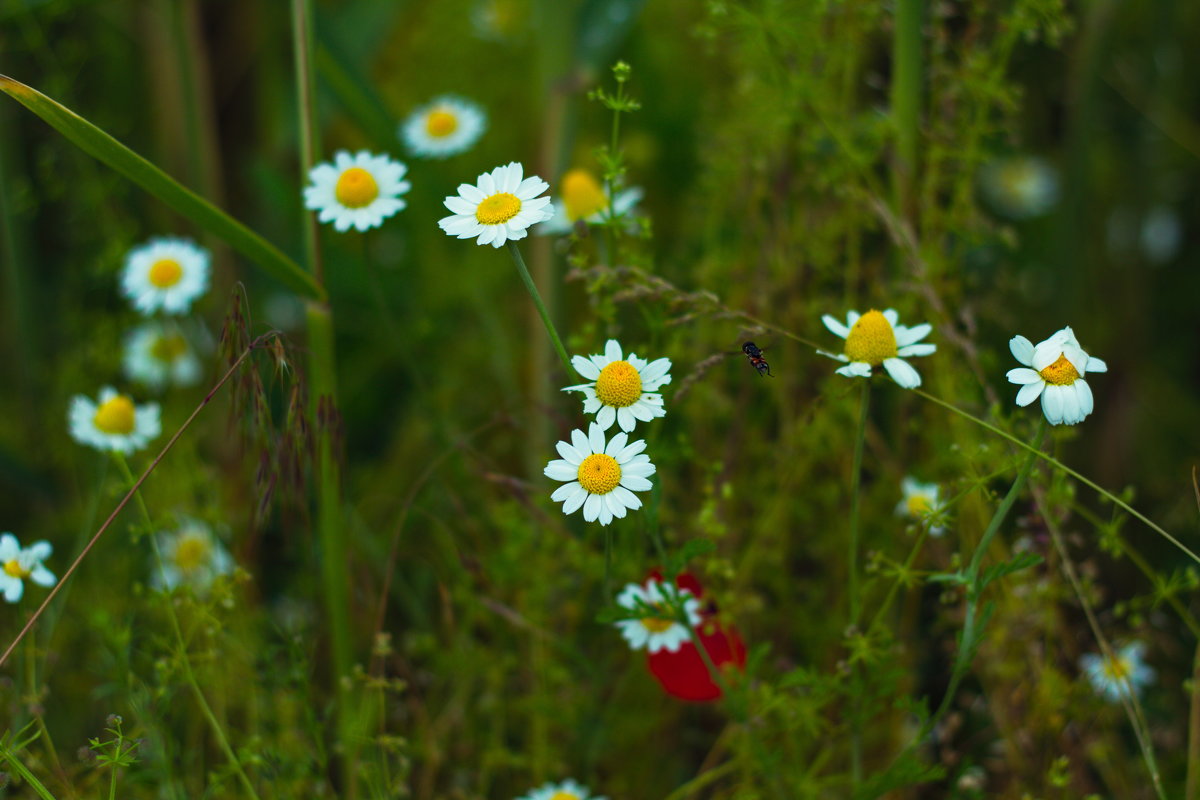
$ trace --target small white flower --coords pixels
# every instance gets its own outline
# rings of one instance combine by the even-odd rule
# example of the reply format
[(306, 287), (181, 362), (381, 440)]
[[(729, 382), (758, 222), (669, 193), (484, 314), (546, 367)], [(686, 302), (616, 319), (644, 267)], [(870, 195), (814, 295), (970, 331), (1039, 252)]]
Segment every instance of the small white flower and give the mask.
[(527, 0), (477, 0), (471, 12), (472, 25), (477, 36), (484, 39), (496, 41), (510, 41), (518, 37), (528, 25), (530, 13)]
[(486, 115), (478, 105), (465, 99), (451, 95), (443, 95), (414, 110), (401, 126), (401, 133), (410, 152), (418, 156), (433, 158), (443, 158), (466, 151), (479, 139), (486, 127)]
[(143, 314), (149, 315), (159, 309), (169, 314), (185, 314), (193, 302), (207, 290), (210, 270), (210, 256), (208, 251), (183, 238), (158, 237), (128, 252), (121, 279), (122, 291)]
[(23, 580), (28, 579), (41, 586), (47, 587), (55, 585), (56, 577), (41, 563), (52, 554), (52, 545), (46, 541), (39, 541), (26, 548), (21, 548), (16, 537), (10, 533), (5, 533), (0, 536), (0, 588), (7, 602), (16, 603), (22, 598), (24, 589)]
[(68, 416), (71, 436), (77, 441), (103, 451), (116, 451), (128, 454), (144, 447), (161, 433), (160, 408), (156, 403), (135, 406), (130, 396), (120, 394), (110, 387), (100, 389), (98, 403), (83, 395), (72, 397)]
[(642, 502), (633, 492), (650, 490), (652, 485), (648, 479), (656, 470), (648, 456), (642, 453), (646, 446), (644, 439), (629, 443), (627, 433), (619, 433), (606, 442), (603, 428), (592, 422), (587, 435), (578, 429), (571, 431), (571, 444), (560, 440), (555, 447), (563, 458), (550, 461), (543, 473), (553, 480), (567, 482), (551, 495), (553, 502), (563, 502), (563, 513), (569, 515), (582, 507), (584, 519), (588, 522), (599, 520), (601, 525), (607, 525), (615, 518), (625, 518), (627, 509), (640, 509)]
[(351, 226), (361, 232), (382, 225), (384, 220), (406, 207), (406, 202), (399, 197), (411, 188), (411, 184), (403, 179), (407, 166), (384, 155), (374, 155), (364, 150), (352, 155), (346, 151), (340, 151), (335, 154), (333, 163), (322, 163), (313, 167), (309, 174), (310, 184), (304, 191), (305, 207), (319, 212), (318, 220), (323, 223), (332, 222), (337, 232), (346, 232)]
[(531, 790), (516, 800), (607, 800), (607, 798), (598, 796), (592, 796), (588, 788), (571, 779), (557, 783), (549, 782), (536, 789)]
[(477, 238), (477, 244), (500, 247), (508, 240), (518, 240), (526, 237), (529, 226), (548, 219), (552, 213), (550, 207), (551, 197), (537, 197), (548, 189), (548, 184), (536, 175), (522, 180), (523, 168), (520, 163), (510, 162), (478, 177), (475, 185), (463, 184), (458, 187), (458, 195), (445, 197), (444, 204), (453, 214), (439, 220), (439, 226), (449, 235), (462, 239)]
[(217, 576), (231, 573), (234, 565), (231, 556), (216, 537), (209, 526), (200, 521), (187, 519), (176, 532), (160, 532), (156, 534), (163, 561), (163, 567), (160, 572), (155, 564), (151, 584), (157, 588), (170, 590), (182, 585), (189, 586), (200, 592), (207, 591)]
[[(905, 477), (902, 481), (902, 498), (895, 508), (895, 514), (917, 520), (922, 520), (940, 513), (939, 498), (939, 486), (935, 483), (924, 484), (911, 477)], [(945, 531), (944, 526), (934, 525), (929, 528), (929, 534), (936, 537), (942, 535)]]
[(584, 414), (596, 413), (596, 422), (602, 430), (608, 430), (615, 420), (623, 431), (632, 431), (639, 420), (643, 422), (665, 416), (662, 395), (655, 390), (671, 382), (670, 369), (672, 365), (669, 358), (659, 358), (652, 362), (639, 358), (632, 351), (627, 358), (622, 358), (622, 349), (618, 341), (610, 339), (606, 342), (605, 352), (587, 357), (574, 355), (571, 364), (589, 383), (566, 387), (562, 390), (584, 392)]
[[(576, 168), (565, 173), (560, 182), (560, 198), (553, 201), (553, 217), (539, 225), (536, 231), (539, 235), (561, 235), (571, 233), (580, 219), (589, 224), (601, 224), (609, 219), (609, 194), (605, 187), (588, 171)], [(631, 213), (644, 194), (639, 186), (617, 191), (612, 200), (613, 217), (626, 218), (629, 230), (636, 230), (636, 220)]]
[(1143, 687), (1152, 683), (1155, 677), (1155, 671), (1144, 663), (1143, 658), (1145, 647), (1143, 643), (1135, 641), (1126, 645), (1111, 658), (1098, 654), (1086, 654), (1080, 657), (1080, 667), (1086, 674), (1096, 691), (1112, 701), (1117, 701), (1133, 692), (1137, 692)]
[[(658, 611), (660, 615), (636, 619), (621, 620), (615, 623), (633, 650), (645, 648), (650, 654), (664, 650), (674, 653), (690, 638), (687, 628), (674, 619), (675, 612), (668, 602), (662, 583), (656, 579), (650, 579), (645, 586), (634, 583), (627, 584), (617, 599), (618, 606), (634, 611), (642, 606), (648, 606)], [(682, 598), (689, 625), (694, 628), (701, 623), (700, 602), (689, 590), (676, 588), (675, 592)]]
[(126, 338), (123, 363), (126, 375), (132, 380), (143, 383), (154, 389), (160, 389), (169, 384), (187, 386), (196, 383), (201, 375), (201, 365), (191, 345), (177, 325), (152, 321), (133, 330)]
[(845, 325), (830, 315), (824, 315), (821, 320), (829, 330), (846, 341), (843, 355), (818, 351), (822, 354), (849, 364), (836, 370), (837, 374), (849, 377), (870, 377), (873, 367), (882, 365), (895, 382), (903, 388), (915, 388), (921, 385), (921, 377), (904, 358), (930, 355), (936, 351), (936, 344), (918, 342), (931, 332), (931, 324), (925, 323), (909, 328), (898, 324), (898, 313), (892, 308), (882, 312), (873, 309), (860, 316), (856, 311), (849, 311)]
[(1063, 424), (1073, 425), (1083, 421), (1093, 410), (1093, 395), (1083, 376), (1086, 372), (1107, 372), (1107, 366), (1104, 361), (1090, 356), (1081, 348), (1071, 328), (1066, 327), (1035, 346), (1024, 336), (1014, 336), (1010, 341), (1010, 350), (1017, 361), (1027, 366), (1010, 370), (1007, 374), (1008, 381), (1022, 386), (1016, 397), (1017, 406), (1027, 406), (1040, 396), (1045, 417), (1052, 425)]
[(1057, 174), (1053, 167), (1043, 159), (1026, 155), (1017, 155), (995, 161), (983, 168), (980, 174), (982, 190), (989, 203), (995, 211), (1015, 220), (1026, 219), (1043, 215), (1055, 205), (1059, 196), (1059, 183)]

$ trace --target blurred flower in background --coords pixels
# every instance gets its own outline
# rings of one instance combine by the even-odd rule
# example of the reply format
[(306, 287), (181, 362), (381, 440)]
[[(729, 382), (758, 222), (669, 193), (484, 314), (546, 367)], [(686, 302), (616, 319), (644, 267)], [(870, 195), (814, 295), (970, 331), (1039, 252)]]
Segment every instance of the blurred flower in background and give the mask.
[(568, 779), (559, 783), (550, 782), (522, 796), (516, 800), (607, 800), (607, 798), (591, 795), (590, 790), (572, 779)]
[(41, 563), (52, 554), (52, 545), (46, 541), (39, 541), (26, 548), (21, 548), (18, 539), (11, 533), (0, 534), (0, 590), (7, 602), (16, 603), (22, 598), (24, 590), (23, 581), (27, 579), (41, 586), (47, 587), (55, 585), (56, 577)]
[(305, 207), (318, 212), (318, 220), (323, 223), (332, 223), (338, 232), (344, 232), (353, 227), (360, 232), (382, 225), (383, 221), (406, 207), (406, 202), (399, 197), (411, 189), (411, 184), (403, 179), (407, 169), (406, 165), (385, 155), (374, 155), (364, 150), (352, 155), (347, 151), (336, 152), (332, 163), (327, 162), (315, 165), (309, 173), (310, 184), (304, 191)]
[[(600, 181), (587, 170), (576, 168), (564, 173), (559, 186), (559, 198), (553, 202), (553, 216), (538, 226), (536, 232), (540, 235), (563, 235), (571, 233), (580, 220), (588, 224), (601, 224), (609, 218), (610, 195)], [(612, 199), (612, 211), (615, 218), (626, 217), (626, 229), (632, 231), (637, 229), (637, 218), (631, 214), (644, 193), (639, 186), (616, 191)]]
[[(895, 508), (895, 514), (915, 520), (921, 521), (936, 515), (941, 510), (939, 504), (939, 486), (935, 483), (922, 483), (910, 476), (906, 476), (901, 482), (902, 498)], [(938, 525), (931, 525), (929, 532), (931, 536), (940, 536), (944, 534), (946, 527)]]
[(171, 590), (185, 585), (201, 593), (208, 590), (217, 576), (230, 574), (234, 566), (234, 561), (207, 524), (197, 520), (186, 518), (175, 532), (160, 532), (156, 534), (163, 562), (161, 571), (156, 563), (153, 567), (151, 583), (155, 588)]
[(486, 116), (481, 107), (463, 98), (452, 95), (443, 95), (414, 110), (401, 126), (401, 134), (410, 152), (417, 156), (432, 158), (443, 158), (466, 151), (479, 139), (486, 127)]
[(1117, 701), (1131, 692), (1138, 692), (1144, 687), (1152, 683), (1155, 677), (1155, 671), (1144, 663), (1145, 644), (1136, 641), (1125, 645), (1111, 657), (1092, 653), (1081, 656), (1080, 666), (1096, 691), (1111, 701)]
[(102, 451), (114, 451), (127, 454), (143, 448), (161, 433), (160, 409), (157, 403), (135, 405), (130, 397), (119, 393), (111, 387), (102, 387), (97, 403), (83, 395), (73, 396), (68, 414), (70, 433), (75, 440)]
[(157, 390), (171, 384), (178, 386), (188, 386), (197, 382), (201, 374), (201, 366), (195, 351), (179, 327), (172, 323), (151, 321), (135, 329), (126, 337), (123, 362), (125, 373), (131, 379)]
[(127, 254), (121, 280), (122, 291), (143, 314), (149, 315), (159, 310), (169, 314), (186, 313), (193, 302), (207, 290), (210, 270), (210, 256), (208, 251), (183, 238), (160, 237), (132, 250)]
[(1043, 215), (1057, 204), (1059, 196), (1059, 181), (1057, 171), (1044, 159), (1027, 155), (1015, 155), (993, 161), (981, 169), (979, 181), (984, 199), (995, 212), (1014, 220), (1023, 220)]
[[(674, 618), (675, 610), (667, 604), (667, 598), (660, 581), (652, 578), (645, 585), (633, 583), (628, 584), (617, 598), (617, 605), (630, 610), (649, 609), (654, 611), (657, 615), (634, 619), (619, 620), (615, 624), (633, 650), (645, 649), (652, 654), (662, 650), (675, 652), (690, 638), (686, 627)], [(694, 627), (700, 623), (700, 602), (688, 589), (677, 589), (689, 622)]]

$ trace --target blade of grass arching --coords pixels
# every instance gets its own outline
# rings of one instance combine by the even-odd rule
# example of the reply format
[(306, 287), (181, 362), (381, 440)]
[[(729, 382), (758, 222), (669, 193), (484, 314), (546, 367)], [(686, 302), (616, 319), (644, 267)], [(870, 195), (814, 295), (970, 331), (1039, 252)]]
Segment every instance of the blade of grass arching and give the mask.
[(129, 178), (179, 213), (222, 240), (254, 262), (267, 273), (303, 297), (320, 300), (325, 298), (324, 289), (296, 263), (268, 241), (191, 190), (87, 120), (33, 88), (0, 74), (0, 90), (12, 97), (46, 122), (81, 149)]

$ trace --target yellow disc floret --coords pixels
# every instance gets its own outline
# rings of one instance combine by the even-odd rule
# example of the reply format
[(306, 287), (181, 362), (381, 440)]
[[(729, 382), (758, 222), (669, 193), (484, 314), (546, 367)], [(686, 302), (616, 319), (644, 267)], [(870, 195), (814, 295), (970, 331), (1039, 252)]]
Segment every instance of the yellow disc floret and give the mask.
[(1102, 672), (1108, 678), (1114, 681), (1125, 681), (1129, 679), (1132, 673), (1132, 668), (1130, 663), (1124, 658), (1109, 658), (1105, 657), (1102, 663)]
[(640, 619), (640, 623), (651, 633), (663, 633), (672, 627), (675, 623), (671, 620), (652, 617), (649, 617)]
[(92, 421), (97, 429), (107, 434), (127, 435), (133, 432), (135, 427), (135, 411), (133, 402), (129, 397), (122, 395), (117, 395), (100, 405)]
[(598, 495), (606, 494), (614, 490), (619, 484), (622, 473), (619, 465), (613, 457), (603, 454), (593, 454), (584, 459), (578, 468), (577, 479), (584, 489), (590, 493)]
[(1056, 361), (1039, 372), (1042, 378), (1048, 383), (1056, 385), (1070, 385), (1080, 378), (1080, 374), (1071, 362), (1064, 355), (1060, 355)]
[(173, 558), (175, 566), (182, 572), (190, 573), (205, 565), (209, 560), (211, 549), (210, 543), (205, 537), (196, 535), (185, 535), (177, 543)]
[(182, 265), (174, 259), (165, 258), (156, 261), (151, 265), (147, 277), (151, 284), (160, 289), (166, 289), (178, 283), (182, 277), (183, 273)]
[(622, 360), (610, 363), (601, 370), (595, 388), (597, 399), (605, 405), (617, 407), (627, 407), (638, 401), (642, 394), (642, 382), (639, 372), (627, 361)]
[(169, 334), (160, 336), (154, 339), (149, 350), (151, 357), (158, 361), (168, 363), (175, 361), (187, 351), (187, 342), (180, 334)]
[(557, 791), (548, 800), (582, 800), (579, 796), (571, 792)]
[(922, 494), (914, 494), (907, 499), (906, 504), (906, 509), (910, 515), (916, 517), (928, 513), (932, 510), (932, 506), (929, 496)]
[(434, 110), (427, 115), (425, 122), (426, 131), (430, 137), (443, 138), (453, 133), (458, 127), (458, 120), (456, 115), (451, 112), (443, 110)]
[(898, 356), (898, 350), (894, 330), (882, 313), (876, 310), (870, 310), (861, 316), (853, 325), (847, 337), (844, 352), (851, 362), (864, 362), (873, 366), (881, 365), (884, 360)]
[(347, 208), (355, 209), (365, 207), (374, 201), (379, 195), (379, 187), (374, 177), (367, 170), (360, 167), (352, 167), (345, 170), (338, 179), (335, 189), (335, 196), (338, 203)]
[(504, 192), (495, 194), (484, 199), (477, 207), (475, 216), (478, 222), (485, 225), (492, 225), (504, 223), (516, 216), (521, 211), (521, 200), (511, 193)]
[(31, 571), (23, 567), (18, 559), (13, 558), (8, 561), (4, 564), (4, 571), (8, 576), (19, 579), (27, 578), (31, 575)]
[(571, 222), (586, 218), (606, 208), (608, 201), (601, 185), (590, 173), (582, 169), (572, 169), (563, 176), (561, 186), (566, 215)]

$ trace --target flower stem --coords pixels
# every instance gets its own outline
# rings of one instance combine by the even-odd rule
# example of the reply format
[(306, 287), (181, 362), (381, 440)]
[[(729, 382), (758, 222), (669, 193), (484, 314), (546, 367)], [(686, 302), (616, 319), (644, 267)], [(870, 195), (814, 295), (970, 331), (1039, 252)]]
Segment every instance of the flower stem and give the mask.
[(859, 595), (858, 559), (859, 541), (859, 515), (862, 461), (869, 408), (870, 394), (870, 379), (864, 379), (860, 399), (860, 413), (856, 436), (852, 472), (848, 566), (849, 580), (849, 622), (852, 626), (857, 623), (861, 607), (861, 599)]
[(559, 357), (568, 375), (573, 374), (574, 370), (560, 338), (526, 266), (515, 241), (509, 240), (507, 246), (517, 268), (518, 272), (530, 295), (548, 333)]

